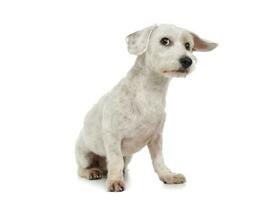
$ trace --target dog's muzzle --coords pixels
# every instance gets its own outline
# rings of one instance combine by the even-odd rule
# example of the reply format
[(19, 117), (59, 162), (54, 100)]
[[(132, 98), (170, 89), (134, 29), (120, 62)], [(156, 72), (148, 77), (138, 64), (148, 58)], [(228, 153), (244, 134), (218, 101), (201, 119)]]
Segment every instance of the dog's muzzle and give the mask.
[(178, 60), (180, 64), (181, 65), (179, 69), (171, 70), (165, 70), (162, 72), (170, 75), (179, 76), (180, 76), (188, 74), (191, 70), (192, 69), (190, 69), (193, 63), (193, 61), (190, 57), (186, 56), (183, 56)]

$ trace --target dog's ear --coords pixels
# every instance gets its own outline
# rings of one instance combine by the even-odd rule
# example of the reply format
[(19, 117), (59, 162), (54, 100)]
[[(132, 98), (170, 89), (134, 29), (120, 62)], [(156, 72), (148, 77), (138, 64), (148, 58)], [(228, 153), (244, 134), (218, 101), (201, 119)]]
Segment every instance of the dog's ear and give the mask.
[(127, 44), (128, 52), (135, 55), (139, 55), (143, 54), (146, 50), (147, 49), (150, 37), (153, 31), (157, 26), (158, 25), (154, 25), (133, 33), (127, 36), (126, 39)]
[(191, 33), (193, 37), (194, 45), (194, 46), (193, 50), (196, 51), (204, 51), (202, 52), (210, 51), (216, 48), (219, 45), (216, 43), (212, 42), (202, 39), (197, 35), (193, 33)]

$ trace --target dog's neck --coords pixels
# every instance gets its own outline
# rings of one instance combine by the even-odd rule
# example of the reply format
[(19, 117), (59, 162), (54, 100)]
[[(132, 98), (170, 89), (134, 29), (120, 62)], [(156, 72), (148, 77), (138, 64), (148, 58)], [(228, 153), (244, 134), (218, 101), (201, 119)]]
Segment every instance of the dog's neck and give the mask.
[(128, 74), (129, 80), (135, 83), (136, 90), (138, 88), (149, 93), (146, 95), (156, 95), (164, 101), (166, 96), (167, 91), (170, 80), (170, 78), (165, 77), (159, 73), (155, 72), (148, 66), (147, 65), (145, 61), (145, 54), (138, 56), (133, 67)]

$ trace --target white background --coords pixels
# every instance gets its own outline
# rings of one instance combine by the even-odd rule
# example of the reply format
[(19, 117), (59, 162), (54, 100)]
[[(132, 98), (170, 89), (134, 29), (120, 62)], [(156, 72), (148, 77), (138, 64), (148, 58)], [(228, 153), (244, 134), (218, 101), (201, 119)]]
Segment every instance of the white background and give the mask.
[[(191, 199), (271, 199), (279, 199), (280, 177), (279, 143), (280, 125), (280, 104), (279, 89), (280, 85), (279, 36), (279, 7), (276, 0), (256, 1), (203, 1), (199, 0), (187, 1), (153, 1), (149, 0), (133, 1), (75, 1), (69, 0), (27, 1), (1, 0), (0, 5), (0, 172), (0, 199), (91, 199), (104, 198), (139, 199), (145, 197)], [(105, 192), (104, 181), (86, 181), (77, 177), (74, 155), (74, 144), (86, 113), (97, 100), (123, 77), (133, 64), (135, 57), (128, 54), (124, 38), (130, 33), (156, 23), (171, 23), (189, 29), (202, 37), (220, 43), (215, 51), (207, 53), (195, 53), (198, 58), (197, 70), (185, 79), (173, 79), (170, 85), (167, 98), (167, 118), (164, 134), (164, 151), (166, 163), (174, 171), (185, 174), (188, 181), (185, 185), (167, 186), (162, 184), (153, 171), (149, 155), (146, 148), (135, 155), (129, 167), (129, 174), (127, 180), (127, 189), (124, 193), (114, 194)]]

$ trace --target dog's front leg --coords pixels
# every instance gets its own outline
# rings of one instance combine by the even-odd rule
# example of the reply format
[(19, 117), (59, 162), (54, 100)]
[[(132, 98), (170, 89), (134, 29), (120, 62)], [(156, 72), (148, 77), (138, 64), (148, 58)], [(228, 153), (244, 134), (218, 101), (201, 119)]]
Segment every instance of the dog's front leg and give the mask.
[(108, 136), (104, 137), (104, 141), (106, 153), (106, 159), (107, 163), (108, 175), (106, 184), (107, 186), (107, 190), (111, 192), (120, 192), (124, 190), (125, 186), (123, 177), (124, 161), (123, 156), (121, 150), (121, 140), (117, 138), (116, 138), (109, 134)]
[(167, 184), (180, 184), (185, 182), (186, 181), (184, 175), (171, 172), (165, 164), (164, 161), (162, 153), (162, 135), (160, 134), (158, 134), (153, 137), (153, 138), (148, 144), (148, 146), (153, 164), (154, 169), (155, 171), (158, 175), (161, 181), (162, 181)]

